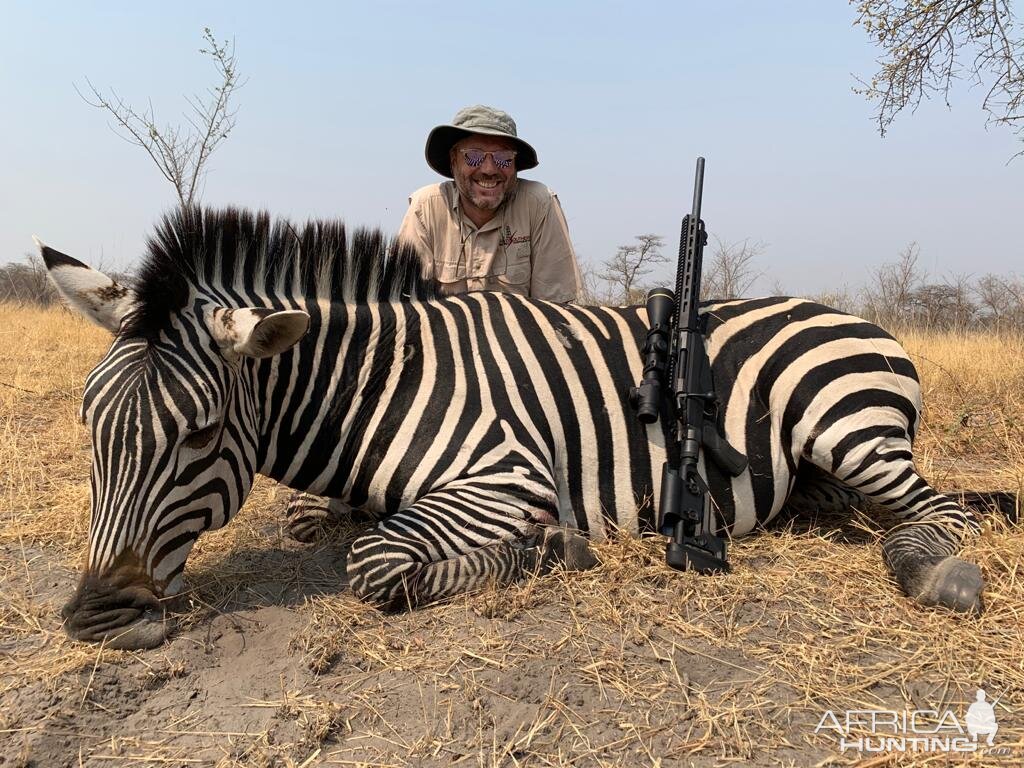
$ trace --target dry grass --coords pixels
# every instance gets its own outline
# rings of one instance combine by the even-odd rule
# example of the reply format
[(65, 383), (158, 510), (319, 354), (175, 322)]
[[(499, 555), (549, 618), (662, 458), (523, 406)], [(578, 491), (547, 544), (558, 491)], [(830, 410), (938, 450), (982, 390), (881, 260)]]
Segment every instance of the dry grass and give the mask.
[(917, 449), (919, 466), (937, 485), (948, 487), (970, 482), (1019, 491), (1024, 463), (1024, 337), (1017, 335), (1004, 336), (921, 333), (907, 332), (901, 339), (917, 366), (921, 377), (926, 407), (926, 418)]
[[(63, 312), (0, 307), (0, 595), (0, 766), (111, 765), (311, 766), (316, 765), (612, 766), (617, 765), (945, 765), (946, 754), (867, 757), (837, 751), (835, 735), (813, 733), (825, 710), (948, 708), (961, 715), (978, 685), (1000, 698), (998, 743), (1012, 755), (965, 758), (964, 764), (1019, 764), (1024, 754), (1024, 541), (1020, 529), (994, 519), (966, 553), (983, 567), (988, 610), (977, 620), (919, 610), (899, 594), (881, 568), (876, 522), (865, 515), (792, 524), (734, 545), (732, 575), (704, 578), (665, 569), (660, 542), (625, 538), (600, 545), (601, 567), (583, 574), (562, 573), (407, 614), (384, 615), (356, 601), (343, 587), (341, 560), (352, 530), (336, 532), (319, 546), (300, 547), (281, 536), (283, 491), (263, 480), (234, 524), (203, 538), (189, 564), (190, 591), (174, 641), (155, 651), (136, 654), (71, 643), (60, 632), (59, 607), (71, 591), (88, 526), (88, 438), (76, 418), (82, 383), (110, 340), (106, 334)], [(920, 466), (939, 487), (1020, 490), (1024, 473), (1024, 340), (1011, 338), (908, 335), (904, 340), (921, 372), (928, 407), (919, 442)]]

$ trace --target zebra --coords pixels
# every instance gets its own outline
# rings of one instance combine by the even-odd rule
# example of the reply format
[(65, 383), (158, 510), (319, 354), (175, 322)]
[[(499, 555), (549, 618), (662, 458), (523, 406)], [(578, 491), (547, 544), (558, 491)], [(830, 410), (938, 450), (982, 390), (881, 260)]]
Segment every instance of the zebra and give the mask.
[[(115, 334), (111, 347), (85, 382), (81, 416), (92, 438), (91, 513), (87, 561), (76, 591), (62, 611), (69, 636), (121, 648), (153, 647), (171, 631), (163, 600), (181, 591), (186, 558), (200, 533), (226, 525), (243, 504), (257, 472), (300, 491), (341, 500), (380, 519), (354, 541), (347, 557), (348, 583), (357, 597), (387, 609), (406, 609), (553, 567), (586, 568), (597, 562), (586, 542), (622, 529), (636, 535), (653, 529), (660, 491), (659, 470), (675, 451), (661, 424), (643, 425), (630, 413), (624, 393), (640, 376), (645, 309), (562, 305), (487, 291), (447, 297), (421, 273), (416, 254), (372, 229), (347, 233), (342, 222), (313, 220), (298, 228), (265, 212), (189, 207), (165, 214), (150, 238), (135, 287), (124, 286), (71, 257), (38, 243), (51, 277), (69, 304)], [(712, 492), (718, 531), (735, 538), (763, 526), (788, 506), (804, 510), (868, 499), (895, 512), (901, 521), (883, 540), (882, 557), (903, 592), (921, 604), (977, 613), (983, 585), (979, 567), (956, 556), (963, 540), (979, 529), (975, 514), (933, 489), (914, 467), (911, 445), (920, 420), (921, 392), (913, 365), (894, 337), (864, 320), (804, 299), (777, 297), (708, 303), (706, 342), (720, 404), (719, 427), (749, 458), (749, 470), (732, 479), (710, 463), (700, 468)]]

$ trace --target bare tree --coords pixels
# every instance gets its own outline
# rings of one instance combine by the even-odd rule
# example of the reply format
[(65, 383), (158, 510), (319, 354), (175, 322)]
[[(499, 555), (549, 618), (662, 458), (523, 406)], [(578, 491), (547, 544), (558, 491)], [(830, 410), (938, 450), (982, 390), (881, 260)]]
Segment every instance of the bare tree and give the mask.
[(974, 294), (977, 298), (980, 318), (989, 327), (995, 330), (1024, 327), (1024, 278), (1010, 276), (1006, 277), (988, 274), (978, 280), (974, 288)]
[(861, 310), (855, 295), (847, 286), (841, 288), (828, 290), (806, 297), (814, 301), (842, 312), (850, 314), (859, 314)]
[(948, 0), (941, 2), (886, 0), (851, 0), (858, 14), (857, 20), (882, 52), (877, 62), (880, 68), (868, 82), (858, 79), (863, 87), (854, 90), (877, 103), (876, 121), (882, 135), (900, 112), (907, 107), (914, 111), (922, 100), (939, 94), (949, 107), (949, 91), (954, 80), (964, 77), (987, 88), (983, 103), (989, 121), (1008, 126), (1024, 139), (1024, 40), (1011, 12), (1009, 0)]
[(611, 288), (609, 296), (613, 303), (631, 304), (642, 304), (646, 299), (646, 288), (640, 281), (648, 275), (655, 264), (666, 263), (669, 259), (660, 252), (665, 242), (662, 237), (654, 234), (642, 234), (635, 237), (637, 244), (619, 246), (615, 255), (601, 264), (602, 271), (595, 273), (597, 278), (606, 282)]
[(912, 242), (901, 251), (896, 262), (883, 265), (873, 272), (871, 283), (864, 288), (864, 313), (867, 318), (881, 325), (892, 328), (909, 324), (913, 316), (914, 292), (925, 283), (926, 273), (918, 267), (920, 248), (916, 242)]
[(582, 285), (578, 297), (578, 303), (583, 306), (608, 305), (614, 305), (620, 303), (615, 291), (611, 286), (599, 276), (597, 268), (591, 264), (584, 262), (581, 266)]
[(761, 274), (753, 268), (755, 259), (766, 249), (767, 245), (761, 241), (752, 242), (748, 239), (732, 243), (725, 243), (714, 236), (715, 245), (711, 258), (704, 266), (701, 282), (701, 298), (728, 299), (736, 298), (744, 295)]
[(232, 96), (243, 83), (239, 79), (233, 43), (218, 43), (210, 29), (205, 27), (203, 37), (206, 45), (199, 51), (213, 60), (219, 77), (218, 84), (208, 90), (206, 98), (194, 97), (187, 99), (193, 113), (184, 115), (187, 126), (169, 124), (162, 128), (158, 126), (152, 104), (140, 113), (111, 89), (109, 98), (86, 79), (93, 98), (82, 97), (89, 105), (105, 110), (113, 117), (116, 131), (129, 142), (143, 148), (165, 178), (173, 185), (182, 206), (192, 205), (201, 181), (205, 177), (210, 156), (234, 128), (237, 111), (231, 107)]
[(25, 305), (49, 306), (57, 300), (57, 294), (52, 282), (48, 278), (48, 272), (41, 258), (34, 254), (25, 254), (23, 263), (11, 263), (0, 267), (0, 301)]

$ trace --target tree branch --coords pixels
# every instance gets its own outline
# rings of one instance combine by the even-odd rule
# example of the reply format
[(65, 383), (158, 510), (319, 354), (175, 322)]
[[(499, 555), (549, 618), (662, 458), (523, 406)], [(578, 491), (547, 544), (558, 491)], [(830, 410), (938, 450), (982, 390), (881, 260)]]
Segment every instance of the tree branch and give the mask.
[(152, 102), (147, 111), (140, 114), (111, 89), (111, 99), (104, 95), (86, 78), (93, 100), (87, 97), (75, 86), (80, 97), (89, 105), (107, 111), (113, 119), (115, 132), (124, 139), (143, 148), (163, 177), (173, 185), (180, 204), (187, 207), (195, 201), (199, 182), (207, 172), (209, 159), (219, 144), (226, 139), (234, 127), (237, 110), (230, 110), (231, 97), (243, 84), (239, 79), (233, 43), (218, 43), (209, 28), (205, 27), (203, 37), (208, 46), (199, 51), (213, 59), (219, 78), (219, 84), (207, 91), (209, 100), (205, 102), (196, 97), (186, 99), (195, 115), (184, 115), (191, 130), (185, 130), (179, 125), (157, 126)]

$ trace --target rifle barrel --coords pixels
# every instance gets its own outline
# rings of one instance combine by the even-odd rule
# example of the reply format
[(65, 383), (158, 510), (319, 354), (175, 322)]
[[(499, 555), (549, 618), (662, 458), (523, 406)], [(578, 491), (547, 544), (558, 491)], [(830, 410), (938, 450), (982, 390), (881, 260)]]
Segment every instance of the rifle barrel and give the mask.
[(704, 173), (705, 157), (698, 157), (697, 160), (695, 179), (692, 216), (694, 221), (699, 221), (701, 213), (702, 192)]

